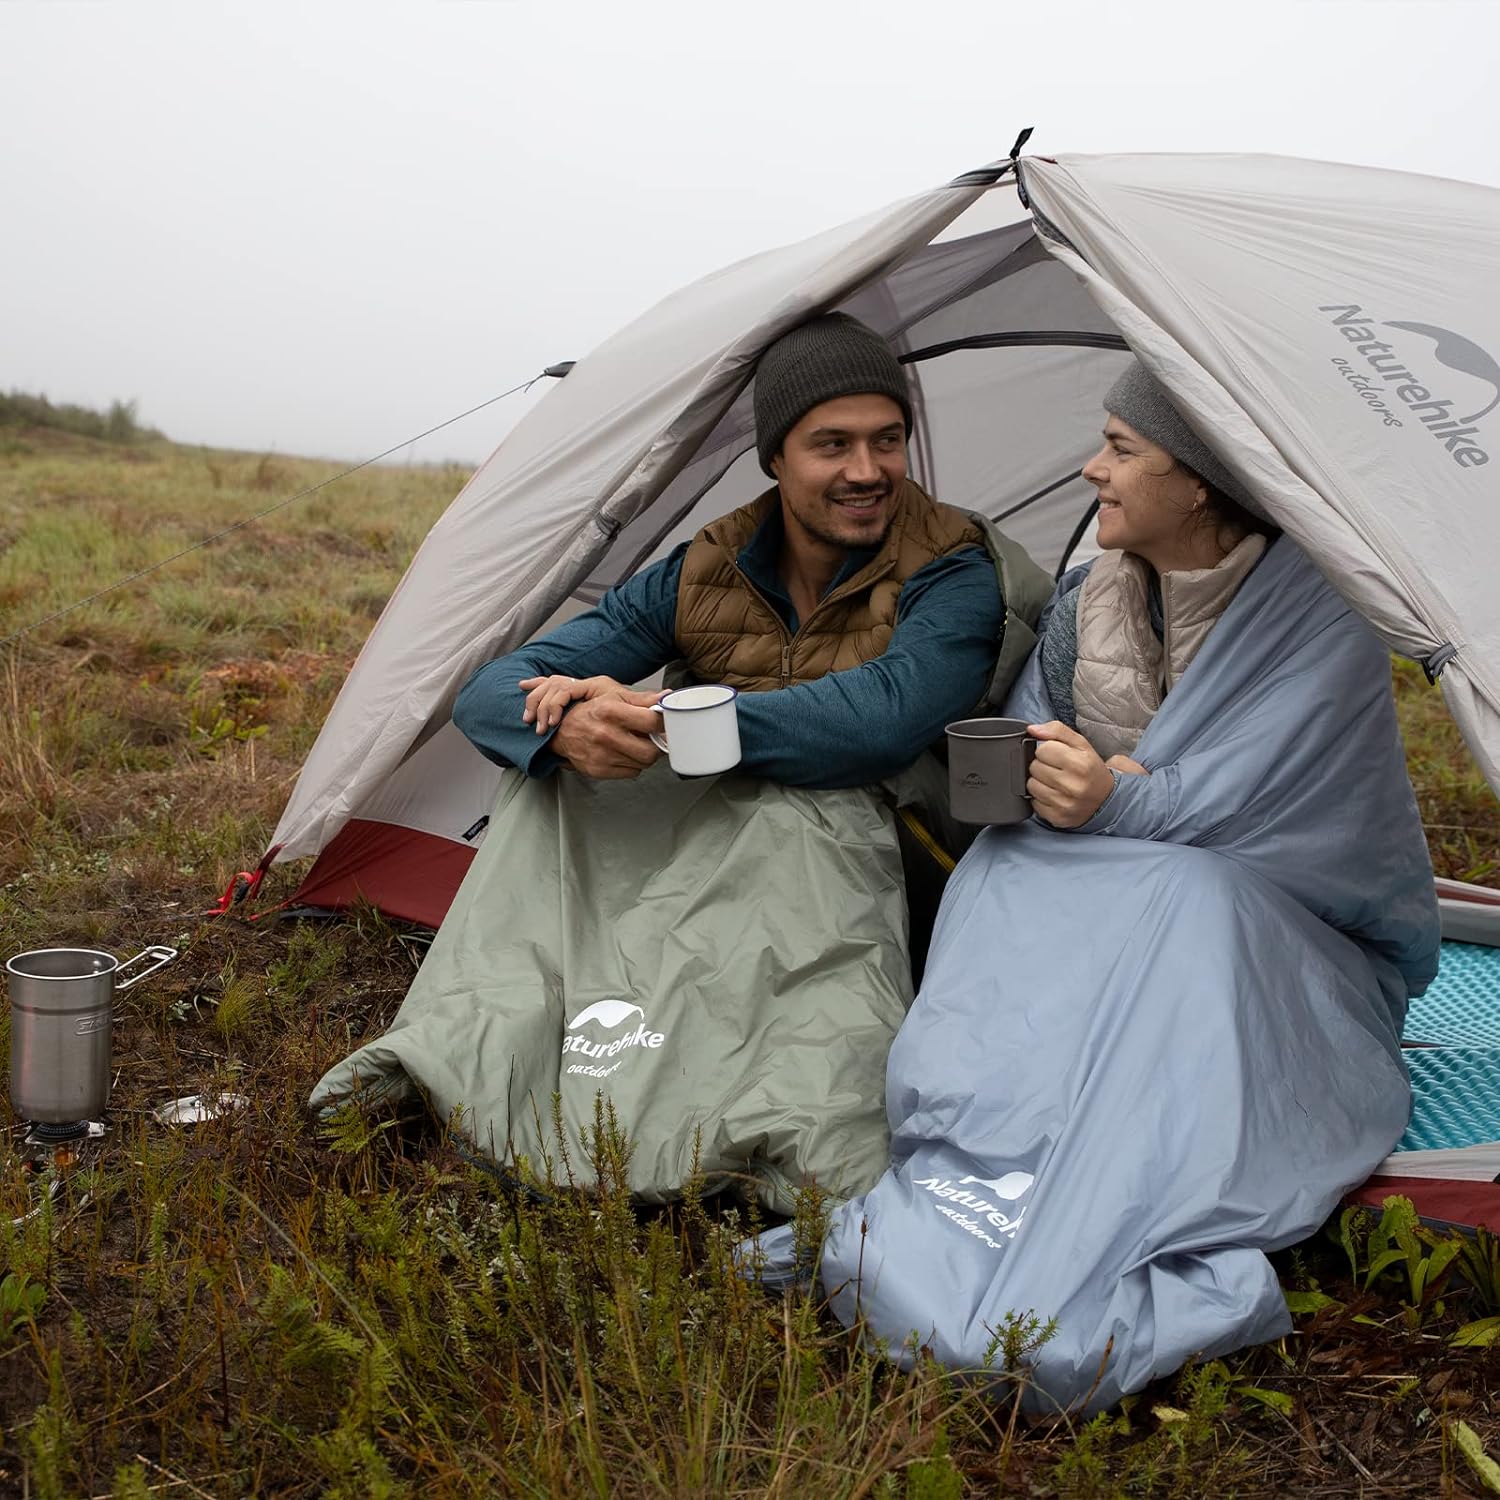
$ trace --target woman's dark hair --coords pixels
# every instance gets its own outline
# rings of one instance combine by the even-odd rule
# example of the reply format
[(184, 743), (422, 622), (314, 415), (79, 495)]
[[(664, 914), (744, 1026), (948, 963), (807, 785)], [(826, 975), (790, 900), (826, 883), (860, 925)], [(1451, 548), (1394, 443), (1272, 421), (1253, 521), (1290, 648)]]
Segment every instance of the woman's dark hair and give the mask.
[(1218, 489), (1194, 471), (1182, 466), (1203, 484), (1207, 493), (1207, 500), (1197, 515), (1197, 525), (1211, 525), (1233, 529), (1243, 534), (1259, 534), (1270, 540), (1280, 535), (1280, 529), (1271, 522)]

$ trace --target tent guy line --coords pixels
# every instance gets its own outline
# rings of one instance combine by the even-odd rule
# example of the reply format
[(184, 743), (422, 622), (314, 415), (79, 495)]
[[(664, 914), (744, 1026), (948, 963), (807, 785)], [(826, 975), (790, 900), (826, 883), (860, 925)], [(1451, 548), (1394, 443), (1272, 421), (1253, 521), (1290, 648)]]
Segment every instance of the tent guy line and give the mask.
[(48, 615), (0, 639), (0, 649), (13, 644), (41, 627), (114, 592), (187, 555), (238, 531), (293, 503), (337, 482), (506, 398), (527, 389), (546, 376), (561, 378), (571, 366), (554, 365), (513, 387), (341, 471), (185, 547), (174, 553)]

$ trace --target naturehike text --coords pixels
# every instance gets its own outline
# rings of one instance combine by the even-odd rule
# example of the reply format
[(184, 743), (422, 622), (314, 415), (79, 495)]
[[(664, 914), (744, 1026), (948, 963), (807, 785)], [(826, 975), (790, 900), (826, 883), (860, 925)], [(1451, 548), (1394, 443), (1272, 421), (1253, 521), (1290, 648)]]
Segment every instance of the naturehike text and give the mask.
[(1355, 372), (1346, 360), (1336, 359), (1332, 361), (1365, 401), (1391, 426), (1403, 425), (1376, 393), (1393, 394), (1444, 448), (1454, 462), (1465, 468), (1479, 467), (1489, 462), (1489, 454), (1476, 440), (1481, 429), (1453, 416), (1454, 400), (1437, 398), (1418, 376), (1413, 374), (1391, 344), (1382, 341), (1375, 333), (1375, 321), (1367, 317), (1360, 305), (1321, 305), (1318, 311), (1334, 314), (1332, 322), (1386, 385), (1383, 389)]
[[(924, 1189), (936, 1197), (963, 1208), (980, 1217), (983, 1223), (1010, 1238), (1014, 1236), (1026, 1212), (1023, 1206), (1012, 1219), (1001, 1206), (960, 1185), (956, 1186), (951, 1179), (935, 1177), (914, 1180), (913, 1186)], [(962, 1224), (966, 1223), (961, 1216), (944, 1210), (947, 1216)], [(1001, 1248), (981, 1233), (979, 1237), (984, 1238), (996, 1248)]]
[(582, 1035), (574, 1034), (566, 1035), (563, 1041), (562, 1052), (567, 1053), (572, 1052), (595, 1058), (613, 1057), (625, 1049), (639, 1046), (653, 1049), (662, 1047), (665, 1034), (650, 1031), (641, 1023), (634, 1032), (609, 1042), (592, 1042)]

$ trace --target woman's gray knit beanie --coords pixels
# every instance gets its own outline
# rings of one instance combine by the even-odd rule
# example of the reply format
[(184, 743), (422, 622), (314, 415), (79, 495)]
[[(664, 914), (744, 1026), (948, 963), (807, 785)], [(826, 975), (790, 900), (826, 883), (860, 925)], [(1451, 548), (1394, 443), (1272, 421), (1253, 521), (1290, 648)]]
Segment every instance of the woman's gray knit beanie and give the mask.
[(789, 431), (817, 404), (843, 396), (874, 393), (890, 397), (901, 408), (908, 438), (913, 424), (906, 375), (888, 344), (873, 330), (847, 314), (833, 313), (816, 317), (790, 330), (763, 352), (755, 372), (753, 397), (757, 448), (762, 470), (772, 476), (770, 465)]
[(1126, 422), (1144, 437), (1160, 446), (1182, 465), (1196, 473), (1212, 487), (1240, 504), (1257, 509), (1241, 484), (1186, 423), (1162, 387), (1138, 361), (1133, 361), (1104, 396), (1105, 410)]

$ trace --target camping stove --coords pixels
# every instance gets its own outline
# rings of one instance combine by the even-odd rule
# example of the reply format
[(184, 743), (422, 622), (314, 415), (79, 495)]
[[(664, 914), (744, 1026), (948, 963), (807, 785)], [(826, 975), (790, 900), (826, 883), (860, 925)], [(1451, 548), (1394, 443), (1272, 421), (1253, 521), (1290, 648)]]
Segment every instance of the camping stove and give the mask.
[[(29, 1127), (17, 1146), (0, 1153), (0, 1223), (8, 1219), (12, 1228), (18, 1228), (37, 1218), (48, 1202), (57, 1199), (67, 1178), (76, 1172), (88, 1173), (98, 1162), (107, 1128), (100, 1120)], [(91, 1194), (85, 1187), (76, 1199), (78, 1206), (88, 1201)], [(70, 1132), (67, 1139), (60, 1139), (58, 1131)]]
[(106, 1133), (106, 1124), (101, 1120), (83, 1120), (76, 1122), (27, 1122), (26, 1131), (21, 1143), (23, 1150), (40, 1160), (61, 1156), (65, 1159), (71, 1159), (78, 1154), (65, 1149), (82, 1143), (102, 1140)]
[(89, 1133), (89, 1121), (81, 1120), (68, 1123), (32, 1122), (26, 1140), (28, 1145), (43, 1146), (59, 1145), (86, 1138)]

